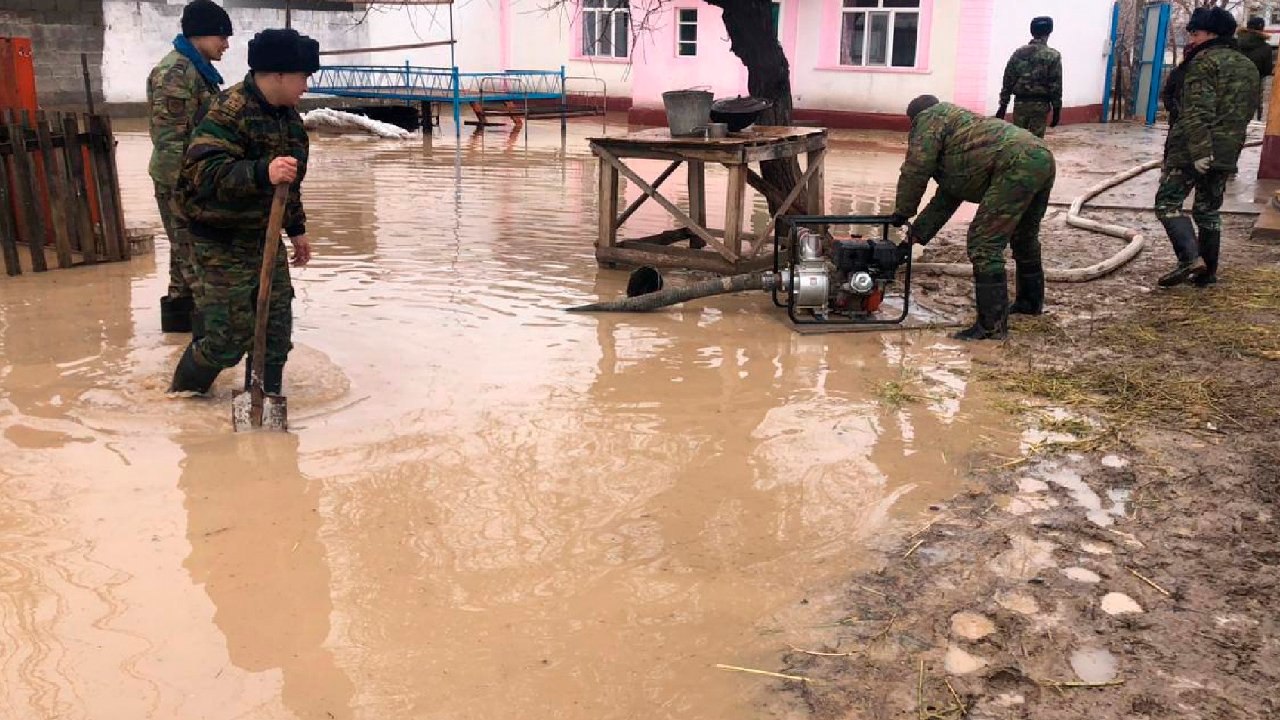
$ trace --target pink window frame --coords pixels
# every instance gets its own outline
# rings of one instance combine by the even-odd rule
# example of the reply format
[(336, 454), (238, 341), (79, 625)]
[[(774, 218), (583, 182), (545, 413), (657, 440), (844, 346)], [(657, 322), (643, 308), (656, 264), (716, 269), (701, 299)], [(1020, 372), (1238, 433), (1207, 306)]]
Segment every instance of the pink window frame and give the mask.
[(633, 38), (629, 38), (628, 56), (624, 57), (589, 55), (583, 54), (581, 30), (583, 8), (581, 0), (573, 0), (573, 12), (570, 19), (571, 39), (571, 59), (595, 63), (618, 64), (630, 64), (635, 50)]
[(917, 65), (911, 68), (854, 66), (839, 64), (842, 23), (843, 0), (824, 0), (822, 29), (819, 41), (820, 60), (816, 70), (868, 73), (913, 74), (925, 74), (930, 72), (932, 25), (935, 0), (921, 0), (917, 45)]

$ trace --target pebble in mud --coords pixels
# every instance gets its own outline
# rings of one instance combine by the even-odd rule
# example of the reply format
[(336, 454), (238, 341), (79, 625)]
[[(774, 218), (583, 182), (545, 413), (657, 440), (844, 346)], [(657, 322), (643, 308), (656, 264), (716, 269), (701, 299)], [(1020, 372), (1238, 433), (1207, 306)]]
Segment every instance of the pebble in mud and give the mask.
[(1082, 648), (1073, 652), (1070, 661), (1073, 670), (1081, 681), (1088, 683), (1107, 683), (1112, 681), (1116, 678), (1118, 670), (1118, 664), (1114, 655), (1105, 649), (1095, 648)]
[(1116, 592), (1112, 592), (1104, 596), (1101, 602), (1101, 606), (1103, 611), (1110, 615), (1137, 614), (1144, 612), (1142, 607), (1138, 603), (1128, 596), (1124, 594)]
[(950, 645), (944, 659), (944, 668), (947, 673), (954, 675), (965, 675), (979, 670), (988, 665), (988, 660), (969, 653), (957, 646)]
[(992, 621), (981, 615), (969, 612), (958, 612), (951, 617), (951, 630), (954, 635), (967, 640), (976, 641), (995, 632), (996, 628)]
[(1107, 555), (1112, 555), (1113, 551), (1110, 547), (1104, 544), (1090, 541), (1085, 541), (1080, 543), (1080, 549), (1084, 552), (1089, 554), (1098, 556)]
[(1129, 463), (1128, 460), (1116, 455), (1106, 455), (1101, 460), (1101, 464), (1105, 467), (1113, 469), (1125, 468)]
[(1096, 573), (1083, 567), (1071, 567), (1063, 570), (1063, 574), (1070, 579), (1079, 582), (1089, 584), (1096, 584), (1100, 582), (1102, 578)]
[(1035, 599), (1031, 596), (1019, 593), (1008, 593), (999, 595), (996, 598), (997, 603), (1007, 610), (1024, 615), (1033, 615), (1039, 612), (1039, 608)]

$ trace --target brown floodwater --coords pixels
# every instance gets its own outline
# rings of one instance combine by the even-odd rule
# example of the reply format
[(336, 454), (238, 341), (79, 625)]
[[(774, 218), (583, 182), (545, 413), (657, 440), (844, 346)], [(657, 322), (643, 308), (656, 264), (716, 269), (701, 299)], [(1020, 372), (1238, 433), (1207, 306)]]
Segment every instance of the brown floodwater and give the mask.
[[(286, 371), (292, 433), (232, 434), (229, 401), (242, 374), (228, 371), (206, 399), (169, 399), (164, 392), (184, 340), (158, 331), (168, 247), (126, 262), (0, 280), (0, 718), (620, 719), (785, 717), (801, 712), (776, 695), (777, 680), (715, 668), (716, 663), (776, 671), (787, 645), (822, 645), (840, 584), (889, 526), (956, 492), (975, 450), (1014, 447), (1018, 434), (971, 383), (968, 349), (932, 333), (802, 336), (788, 330), (763, 294), (726, 297), (643, 316), (580, 316), (561, 309), (624, 291), (625, 272), (597, 270), (593, 257), (595, 167), (584, 141), (599, 125), (573, 123), (563, 145), (555, 123), (542, 123), (527, 138), (501, 131), (425, 143), (315, 137), (305, 195), (316, 259), (296, 274), (296, 351)], [(827, 172), (832, 211), (874, 212), (891, 193), (901, 143), (890, 134), (837, 142)], [(146, 173), (149, 139), (137, 130), (121, 133), (119, 151), (126, 216), (132, 226), (158, 223)], [(645, 207), (632, 222), (640, 230), (666, 227), (661, 208)]]

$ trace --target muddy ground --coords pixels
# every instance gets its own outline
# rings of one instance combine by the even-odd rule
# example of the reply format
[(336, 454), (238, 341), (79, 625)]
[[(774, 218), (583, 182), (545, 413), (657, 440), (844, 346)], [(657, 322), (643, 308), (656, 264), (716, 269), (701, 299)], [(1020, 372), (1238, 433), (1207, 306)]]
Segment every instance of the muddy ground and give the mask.
[[(854, 578), (846, 591), (846, 612), (785, 657), (785, 672), (807, 680), (782, 682), (819, 718), (1274, 718), (1280, 711), (1280, 645), (1275, 608), (1280, 604), (1275, 504), (1280, 488), (1280, 429), (1276, 369), (1280, 348), (1280, 246), (1249, 240), (1252, 218), (1237, 214), (1225, 220), (1222, 282), (1211, 289), (1148, 290), (1174, 260), (1156, 220), (1148, 213), (1086, 211), (1086, 215), (1142, 229), (1152, 243), (1133, 263), (1106, 279), (1082, 285), (1050, 284), (1046, 317), (1015, 320), (1009, 341), (983, 350), (981, 379), (1007, 391), (1010, 419), (1041, 426), (1042, 437), (1016, 458), (980, 453), (973, 457), (969, 489), (883, 547), (879, 567)], [(1046, 265), (1089, 265), (1120, 246), (1114, 241), (1067, 228), (1061, 213), (1047, 223), (1043, 237)], [(969, 305), (967, 280), (932, 277), (921, 282), (931, 302), (960, 309)], [(926, 260), (962, 261), (963, 237), (952, 228), (927, 248)]]

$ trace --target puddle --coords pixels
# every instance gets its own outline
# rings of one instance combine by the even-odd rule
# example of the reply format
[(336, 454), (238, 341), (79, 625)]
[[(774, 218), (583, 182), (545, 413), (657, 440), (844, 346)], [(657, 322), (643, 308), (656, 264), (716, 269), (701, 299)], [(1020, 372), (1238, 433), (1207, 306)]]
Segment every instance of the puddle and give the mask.
[[(731, 297), (646, 316), (570, 316), (561, 308), (624, 292), (626, 273), (597, 271), (593, 258), (595, 166), (584, 141), (598, 126), (574, 123), (563, 148), (555, 124), (539, 125), (530, 141), (499, 132), (466, 137), (461, 148), (326, 138), (315, 140), (306, 191), (315, 262), (296, 274), (295, 352), (285, 374), (294, 434), (231, 434), (228, 404), (242, 374), (224, 372), (210, 398), (180, 400), (163, 393), (184, 341), (159, 334), (158, 299), (166, 287), (166, 246), (126, 263), (0, 280), (0, 578), (0, 630), (18, 643), (0, 672), (7, 690), (0, 717), (502, 718), (718, 718), (759, 716), (773, 684), (751, 675), (716, 671), (716, 663), (771, 670), (803, 624), (829, 621), (835, 587), (866, 557), (865, 545), (895, 517), (908, 517), (955, 493), (975, 450), (1013, 451), (1018, 432), (970, 386), (966, 350), (932, 334), (797, 336), (784, 327), (764, 294)], [(874, 212), (890, 199), (900, 155), (854, 145), (828, 155), (828, 192), (834, 212)], [(150, 145), (144, 132), (124, 132), (118, 148), (129, 224), (158, 223), (146, 168)], [(925, 401), (887, 404), (879, 390), (906, 377)], [(646, 205), (633, 220), (641, 230), (666, 227), (661, 210)], [(768, 220), (758, 203), (751, 223)]]
[(1068, 492), (1076, 505), (1085, 509), (1088, 520), (1101, 527), (1109, 527), (1114, 524), (1115, 519), (1126, 516), (1126, 504), (1130, 494), (1128, 490), (1110, 489), (1106, 490), (1107, 502), (1105, 503), (1095, 490), (1085, 483), (1080, 473), (1069, 467), (1063, 467), (1060, 463), (1053, 462), (1040, 464), (1033, 472), (1040, 480), (1062, 488)]
[(1074, 651), (1071, 656), (1070, 661), (1073, 670), (1081, 681), (1087, 683), (1107, 683), (1112, 681), (1116, 678), (1118, 671), (1118, 661), (1108, 650), (1094, 648), (1085, 648)]

